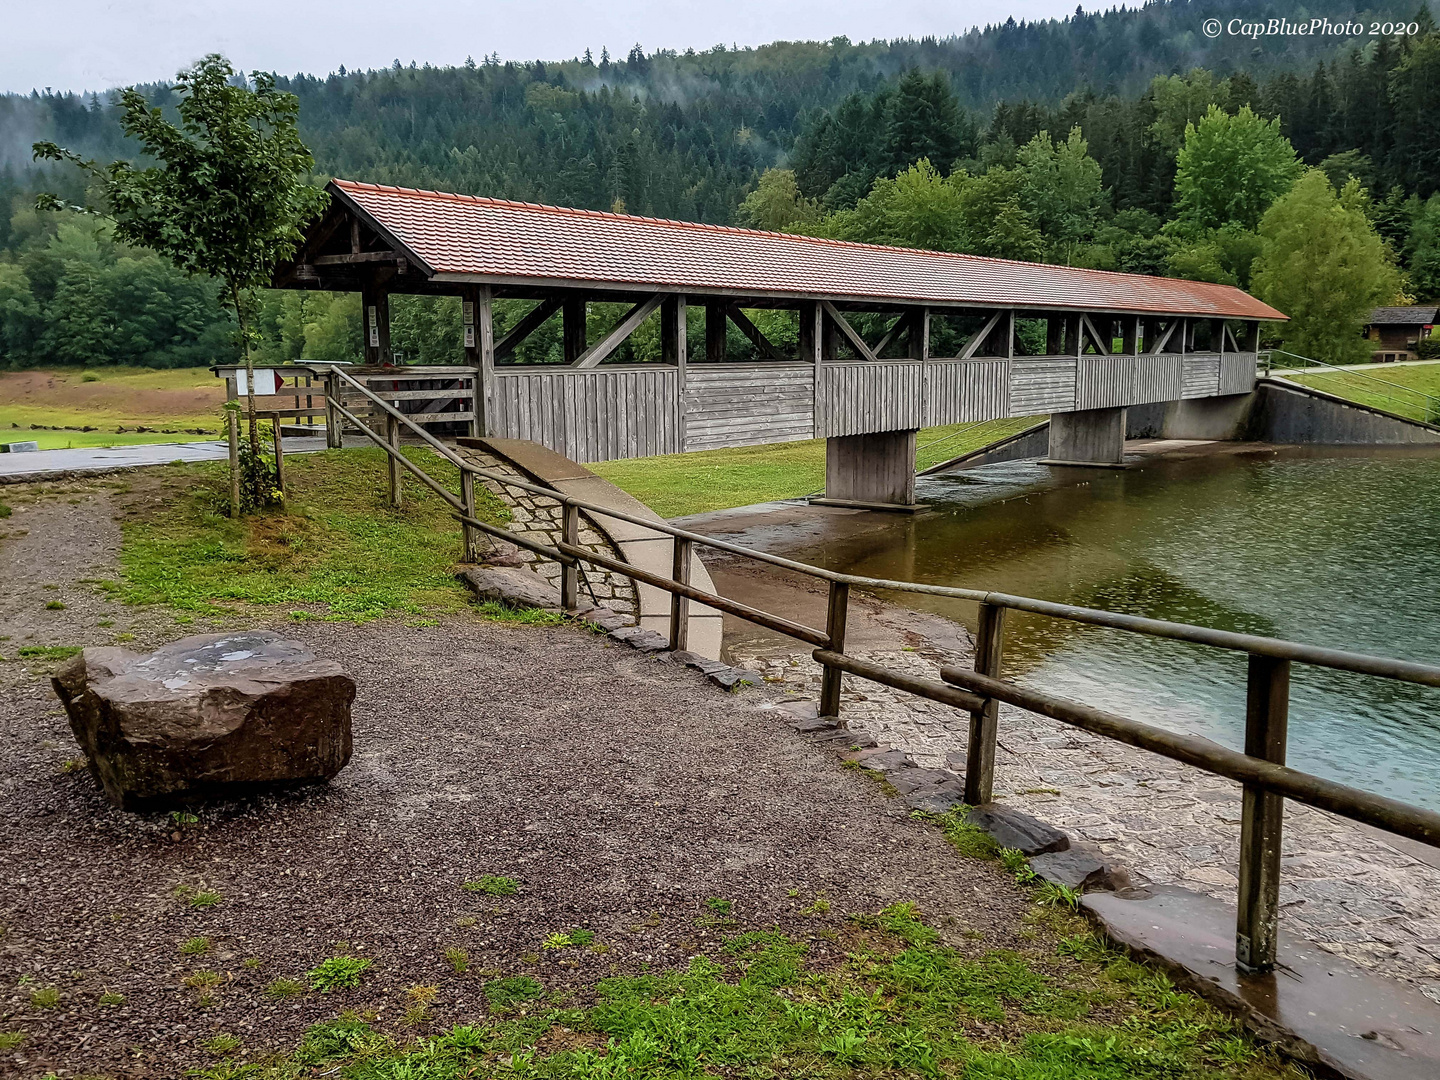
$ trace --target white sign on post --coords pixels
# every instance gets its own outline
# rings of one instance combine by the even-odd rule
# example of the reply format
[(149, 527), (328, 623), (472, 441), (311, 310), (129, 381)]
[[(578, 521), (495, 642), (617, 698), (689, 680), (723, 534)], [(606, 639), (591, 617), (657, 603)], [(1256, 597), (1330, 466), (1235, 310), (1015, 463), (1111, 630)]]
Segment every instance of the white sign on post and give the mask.
[(368, 308), (369, 346), (377, 349), (380, 345), (377, 308), (371, 304)]
[[(256, 369), (254, 373), (255, 377), (255, 388), (254, 392), (256, 396), (268, 396), (276, 394), (277, 384), (277, 373), (271, 369)], [(237, 368), (236, 373), (237, 395), (242, 398), (249, 394), (246, 370)]]
[(476, 342), (474, 319), (474, 303), (470, 301), (462, 301), (463, 346), (468, 349), (474, 349)]

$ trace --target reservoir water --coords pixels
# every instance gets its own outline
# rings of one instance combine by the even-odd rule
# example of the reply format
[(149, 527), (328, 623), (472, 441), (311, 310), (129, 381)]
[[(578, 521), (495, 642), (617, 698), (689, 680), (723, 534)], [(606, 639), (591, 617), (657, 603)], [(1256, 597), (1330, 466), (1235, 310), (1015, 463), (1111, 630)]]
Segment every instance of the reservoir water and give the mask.
[[(860, 574), (996, 590), (1118, 611), (1433, 663), (1440, 662), (1440, 451), (1358, 451), (1219, 453), (1182, 460), (1156, 460), (1132, 470), (1054, 470), (1030, 462), (998, 465), (923, 481), (918, 494), (933, 510), (802, 552), (807, 560)], [(1006, 641), (1006, 674), (1030, 685), (1175, 730), (1203, 735), (1235, 749), (1242, 747), (1246, 660), (1240, 654), (1011, 612)], [(1440, 809), (1440, 690), (1298, 665), (1292, 672), (1289, 764), (1419, 805)], [(894, 599), (971, 624), (974, 605), (910, 595)]]

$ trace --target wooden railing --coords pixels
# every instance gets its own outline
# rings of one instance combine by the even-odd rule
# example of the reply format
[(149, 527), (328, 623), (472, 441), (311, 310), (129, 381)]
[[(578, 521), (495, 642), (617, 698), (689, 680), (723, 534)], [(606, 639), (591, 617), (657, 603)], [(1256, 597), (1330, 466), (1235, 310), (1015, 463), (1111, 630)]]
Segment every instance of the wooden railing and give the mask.
[[(1000, 593), (844, 574), (699, 534), (662, 521), (647, 519), (472, 466), (399, 412), (361, 388), (394, 425), (404, 424), (462, 473), (462, 494), (458, 498), (398, 452), (398, 440), (369, 434), (391, 456), (391, 496), (398, 500), (399, 469), (405, 468), (448, 501), (465, 530), (466, 558), (475, 557), (474, 533), (490, 534), (562, 564), (561, 601), (567, 611), (579, 607), (579, 563), (595, 565), (671, 593), (670, 644), (677, 650), (686, 646), (690, 602), (697, 602), (807, 643), (822, 668), (820, 714), (840, 718), (842, 677), (846, 673), (954, 707), (970, 714), (963, 796), (969, 806), (992, 802), (1000, 703), (1006, 703), (1241, 783), (1243, 789), (1236, 956), (1240, 969), (1254, 972), (1272, 969), (1276, 957), (1283, 806), (1285, 798), (1440, 848), (1440, 814), (1285, 766), (1291, 664), (1298, 663), (1440, 688), (1440, 666), (1388, 658)], [(1004, 625), (1009, 610), (1243, 653), (1248, 656), (1246, 727), (1243, 753), (1026, 687), (1003, 678)], [(930, 595), (977, 603), (979, 614), (973, 670), (945, 665), (938, 681), (910, 676), (846, 653), (846, 625), (851, 588)], [(827, 582), (829, 590), (825, 628), (813, 627), (693, 586), (689, 572), (696, 545), (762, 562)], [(477, 476), (553, 500), (563, 508), (562, 539), (552, 547), (474, 517), (474, 481)], [(670, 535), (674, 541), (672, 572), (668, 577), (579, 546), (580, 511)], [(340, 371), (337, 376), (358, 387), (352, 378)]]

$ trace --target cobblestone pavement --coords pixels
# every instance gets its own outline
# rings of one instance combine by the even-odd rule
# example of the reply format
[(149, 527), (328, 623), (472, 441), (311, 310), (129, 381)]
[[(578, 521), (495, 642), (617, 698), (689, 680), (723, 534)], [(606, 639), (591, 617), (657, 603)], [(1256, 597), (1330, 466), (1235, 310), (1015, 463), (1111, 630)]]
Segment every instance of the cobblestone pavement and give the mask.
[[(563, 529), (560, 503), (496, 481), (484, 480), (484, 486), (511, 506), (510, 532), (552, 545), (561, 539)], [(633, 582), (628, 578), (596, 567), (581, 566), (581, 591), (594, 602), (623, 615), (634, 616), (637, 602)], [(478, 467), (525, 482), (526, 478), (509, 463), (478, 449), (454, 446), (455, 451)], [(589, 518), (582, 513), (579, 534), (580, 545), (617, 559), (621, 557), (612, 543), (597, 529)], [(559, 564), (521, 548), (520, 555), (533, 570), (558, 588), (561, 569)]]
[[(996, 797), (1096, 845), (1130, 871), (1134, 880), (1178, 885), (1235, 903), (1241, 806), (1238, 784), (1009, 706), (1002, 706), (996, 772)], [(1416, 985), (1440, 1003), (1440, 871), (1390, 844), (1377, 832), (1290, 801), (1287, 805), (1281, 885), (1281, 927), (1368, 968)], [(848, 724), (909, 753), (920, 766), (963, 768), (969, 714), (846, 675), (840, 711)], [(734, 658), (790, 692), (818, 700), (821, 669), (806, 655), (738, 654)], [(928, 649), (861, 653), (864, 657), (900, 671), (937, 680), (941, 663), (970, 662), (958, 654)]]

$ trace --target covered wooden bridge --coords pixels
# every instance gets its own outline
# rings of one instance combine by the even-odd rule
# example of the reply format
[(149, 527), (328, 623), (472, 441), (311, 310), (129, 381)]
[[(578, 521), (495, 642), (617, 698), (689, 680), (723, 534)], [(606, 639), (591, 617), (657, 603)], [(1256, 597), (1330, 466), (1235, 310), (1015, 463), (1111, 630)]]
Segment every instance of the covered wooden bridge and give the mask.
[[(396, 293), (460, 297), (465, 355), (445, 372), (456, 397), (428, 419), (466, 423), (471, 434), (530, 439), (582, 462), (823, 437), (829, 440), (826, 497), (850, 503), (895, 505), (912, 503), (915, 436), (919, 427), (1050, 413), (1052, 459), (1101, 465), (1120, 461), (1127, 405), (1247, 393), (1254, 387), (1259, 322), (1285, 316), (1230, 286), (846, 242), (334, 180), (328, 186), (332, 204), (274, 280), (278, 287), (361, 292), (367, 367), (379, 395), (399, 402), (435, 393), (404, 389), (391, 365), (388, 298)], [(518, 363), (516, 347), (550, 319), (561, 320), (562, 356), (554, 363)], [(647, 321), (659, 319), (659, 358), (645, 363), (621, 362), (621, 346)], [(793, 329), (787, 346), (757, 327), (754, 311), (785, 311)], [(629, 305), (608, 331), (587, 333), (587, 304)], [(533, 301), (533, 307), (497, 337), (494, 302), (501, 299)], [(727, 340), (732, 323), (749, 343), (747, 359), (735, 360)], [(703, 329), (691, 343), (690, 308), (704, 308)]]

